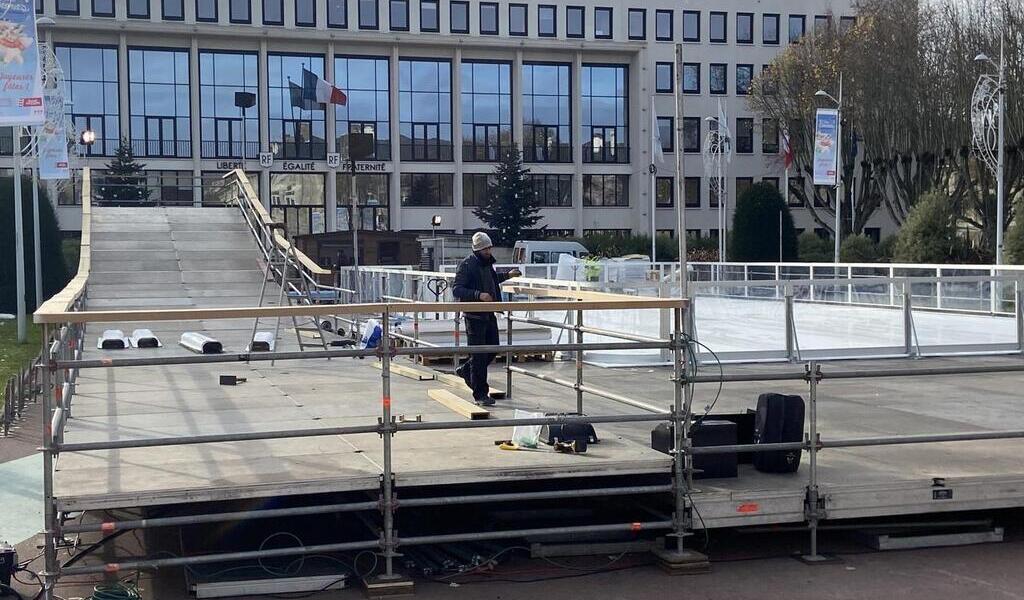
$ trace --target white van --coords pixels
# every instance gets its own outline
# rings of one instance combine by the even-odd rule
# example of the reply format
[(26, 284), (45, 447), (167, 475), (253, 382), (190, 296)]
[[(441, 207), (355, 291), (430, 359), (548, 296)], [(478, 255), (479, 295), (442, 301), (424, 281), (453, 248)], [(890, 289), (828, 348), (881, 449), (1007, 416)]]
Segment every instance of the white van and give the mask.
[(560, 255), (567, 254), (576, 258), (586, 258), (590, 253), (581, 243), (570, 241), (517, 241), (514, 246), (512, 260), (513, 264), (549, 264), (558, 263)]

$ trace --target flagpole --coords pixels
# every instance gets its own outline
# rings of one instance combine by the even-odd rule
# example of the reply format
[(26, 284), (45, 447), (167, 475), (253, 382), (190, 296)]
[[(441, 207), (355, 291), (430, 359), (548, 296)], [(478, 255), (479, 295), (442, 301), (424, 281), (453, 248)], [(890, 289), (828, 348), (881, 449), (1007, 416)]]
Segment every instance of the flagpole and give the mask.
[(675, 171), (677, 231), (680, 277), (680, 289), (682, 298), (688, 298), (687, 248), (685, 214), (684, 149), (684, 118), (682, 89), (683, 59), (682, 43), (676, 43), (675, 48), (674, 89), (675, 119)]
[[(650, 216), (651, 236), (651, 255), (652, 271), (656, 260), (656, 222), (655, 213), (657, 205), (656, 173), (655, 168), (650, 169), (651, 199)], [(652, 161), (652, 167), (654, 166)]]

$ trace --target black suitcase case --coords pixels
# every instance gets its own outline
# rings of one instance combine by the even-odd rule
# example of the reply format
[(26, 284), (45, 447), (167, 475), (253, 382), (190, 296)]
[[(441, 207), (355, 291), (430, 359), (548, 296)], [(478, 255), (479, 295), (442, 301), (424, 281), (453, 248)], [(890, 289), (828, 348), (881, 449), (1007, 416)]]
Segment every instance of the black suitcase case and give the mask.
[[(735, 445), (737, 441), (737, 424), (731, 421), (706, 419), (698, 425), (691, 428), (691, 439), (693, 447), (702, 447), (726, 445)], [(694, 479), (727, 478), (737, 477), (737, 453), (723, 453), (721, 454), (700, 454), (693, 457), (693, 468), (697, 471), (694, 475)], [(672, 450), (674, 430), (670, 423), (661, 423), (652, 430), (652, 448), (667, 454)]]
[[(802, 396), (766, 393), (758, 396), (755, 425), (754, 442), (760, 444), (798, 442), (803, 441), (805, 404)], [(753, 465), (759, 471), (769, 473), (792, 473), (798, 470), (800, 463), (802, 450), (791, 450), (758, 452), (753, 455)]]
[[(600, 442), (592, 424), (584, 422), (585, 423), (569, 423), (544, 425), (541, 430), (540, 441), (548, 445), (553, 445), (557, 442), (577, 442), (577, 452), (585, 452), (589, 444), (596, 444)], [(545, 416), (579, 416), (578, 413), (545, 413)]]

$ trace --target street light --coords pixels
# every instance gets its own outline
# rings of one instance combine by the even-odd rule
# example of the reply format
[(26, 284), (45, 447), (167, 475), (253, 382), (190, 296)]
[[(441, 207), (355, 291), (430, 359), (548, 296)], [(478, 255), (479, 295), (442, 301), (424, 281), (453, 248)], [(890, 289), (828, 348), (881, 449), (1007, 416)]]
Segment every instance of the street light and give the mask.
[[(976, 128), (974, 138), (977, 147), (988, 167), (995, 172), (997, 183), (996, 253), (995, 260), (997, 265), (1001, 265), (1003, 260), (1004, 198), (1004, 145), (1005, 74), (1004, 45), (1001, 39), (999, 64), (984, 53), (980, 53), (974, 58), (974, 62), (987, 63), (997, 70), (995, 91), (998, 95), (998, 102), (996, 110), (998, 114), (997, 133), (997, 153), (995, 164), (991, 164), (991, 150), (983, 130), (986, 119), (978, 119), (977, 115), (972, 114), (972, 125)], [(984, 100), (990, 100), (991, 91), (985, 89), (985, 83), (991, 83), (991, 75), (981, 74), (972, 99), (972, 109), (977, 108), (979, 91), (985, 96)]]
[(815, 92), (815, 97), (827, 98), (836, 104), (837, 114), (837, 135), (836, 156), (837, 160), (836, 173), (836, 186), (835, 217), (834, 262), (838, 263), (840, 259), (841, 229), (841, 212), (843, 196), (842, 165), (842, 74), (840, 74), (838, 99), (822, 89)]
[(95, 133), (92, 129), (88, 128), (82, 132), (80, 138), (80, 144), (89, 147), (95, 143), (96, 137)]

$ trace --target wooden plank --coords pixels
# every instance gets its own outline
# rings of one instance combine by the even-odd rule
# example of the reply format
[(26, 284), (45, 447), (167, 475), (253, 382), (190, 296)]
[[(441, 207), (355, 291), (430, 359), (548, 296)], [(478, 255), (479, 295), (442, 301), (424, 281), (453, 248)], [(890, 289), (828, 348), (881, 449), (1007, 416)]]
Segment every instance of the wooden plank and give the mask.
[[(447, 385), (449, 385), (458, 389), (466, 389), (466, 383), (460, 376), (437, 372), (435, 376), (436, 380)], [(492, 398), (497, 399), (502, 399), (506, 397), (506, 392), (502, 390), (493, 387), (489, 387), (489, 393)]]
[[(398, 364), (392, 360), (389, 367), (390, 372), (417, 381), (432, 381), (437, 379), (436, 374), (423, 371)], [(378, 369), (382, 369), (382, 362), (373, 362), (373, 366)]]
[(36, 312), (48, 312), (52, 313), (69, 311), (76, 301), (85, 291), (91, 264), (91, 172), (90, 168), (86, 167), (81, 170), (81, 204), (82, 220), (80, 244), (80, 258), (77, 273), (61, 291), (55, 294), (38, 308)]
[(489, 411), (486, 409), (460, 397), (450, 391), (443, 389), (432, 389), (428, 391), (428, 396), (433, 400), (443, 405), (453, 411), (472, 420), (489, 419)]

